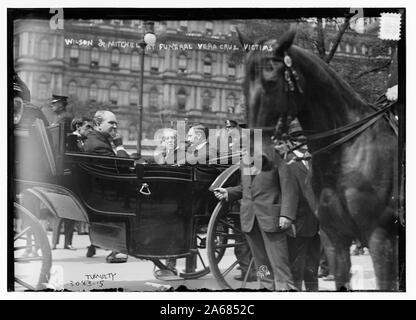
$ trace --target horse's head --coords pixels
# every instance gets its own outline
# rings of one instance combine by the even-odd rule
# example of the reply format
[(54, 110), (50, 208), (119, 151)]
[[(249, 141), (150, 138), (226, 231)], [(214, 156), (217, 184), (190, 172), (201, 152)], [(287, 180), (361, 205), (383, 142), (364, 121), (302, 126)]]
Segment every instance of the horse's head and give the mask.
[(285, 138), (285, 134), (291, 121), (298, 113), (304, 102), (303, 90), (305, 81), (296, 64), (296, 59), (299, 59), (299, 48), (292, 46), (294, 38), (296, 34), (296, 30), (292, 28), (282, 36), (279, 40), (271, 39), (260, 41), (253, 46), (253, 42), (246, 38), (238, 31), (241, 44), (248, 46), (253, 50), (248, 50), (245, 63), (246, 73), (243, 88), (248, 111), (248, 123), (249, 127), (253, 127), (268, 128), (275, 127), (277, 138)]

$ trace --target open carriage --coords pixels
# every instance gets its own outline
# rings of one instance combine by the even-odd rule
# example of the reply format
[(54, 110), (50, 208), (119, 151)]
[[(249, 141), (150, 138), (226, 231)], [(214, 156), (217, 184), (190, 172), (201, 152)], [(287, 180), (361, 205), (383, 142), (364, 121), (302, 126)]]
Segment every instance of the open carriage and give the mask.
[[(48, 282), (50, 269), (53, 262), (48, 238), (40, 223), (45, 211), (56, 217), (89, 223), (91, 243), (98, 247), (124, 253), (134, 257), (151, 260), (159, 269), (171, 269), (181, 279), (196, 279), (212, 272), (222, 289), (245, 286), (245, 281), (239, 282), (232, 280), (237, 271), (238, 263), (233, 251), (247, 244), (239, 227), (238, 203), (218, 202), (210, 190), (217, 187), (235, 185), (239, 178), (239, 165), (185, 165), (179, 166), (151, 164), (142, 164), (131, 158), (110, 157), (67, 151), (65, 144), (66, 136), (63, 126), (45, 126), (43, 120), (35, 119), (32, 125), (15, 127), (14, 132), (13, 202), (14, 210), (14, 282), (31, 290), (43, 289)], [(36, 276), (31, 280), (18, 276), (21, 268), (35, 270)], [(27, 257), (21, 253), (33, 247), (36, 255)], [(172, 268), (166, 263), (166, 259), (176, 259), (176, 267)]]

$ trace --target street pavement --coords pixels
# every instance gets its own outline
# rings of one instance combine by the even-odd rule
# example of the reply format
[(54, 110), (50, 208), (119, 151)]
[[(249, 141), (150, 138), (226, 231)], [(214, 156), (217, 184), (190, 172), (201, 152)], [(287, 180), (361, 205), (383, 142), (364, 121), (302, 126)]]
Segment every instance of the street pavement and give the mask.
[[(183, 290), (184, 286), (190, 290), (206, 289), (211, 290), (222, 290), (212, 274), (193, 280), (186, 280), (179, 278), (169, 281), (162, 281), (155, 278), (153, 274), (155, 265), (150, 261), (130, 257), (126, 263), (106, 263), (105, 258), (111, 252), (103, 249), (97, 249), (96, 255), (91, 258), (86, 258), (87, 247), (90, 243), (89, 236), (74, 234), (73, 245), (77, 250), (66, 250), (62, 248), (62, 241), (56, 250), (52, 250), (52, 261), (51, 278), (48, 287), (55, 289), (65, 289), (71, 291), (88, 291), (109, 289), (116, 290), (141, 292), (164, 291), (173, 288)], [(353, 290), (372, 290), (376, 289), (374, 273), (370, 256), (366, 254), (352, 257), (352, 276), (351, 285)], [(36, 280), (39, 268), (36, 268), (36, 262), (15, 264), (15, 273), (21, 278), (28, 282)], [(319, 291), (335, 291), (335, 281), (324, 281), (320, 278), (319, 285)], [(233, 261), (234, 257), (232, 250), (227, 250), (223, 259)], [(247, 288), (258, 289), (258, 283), (248, 283)], [(15, 291), (25, 291), (23, 287), (16, 285)], [(236, 280), (231, 282), (233, 286), (239, 284)], [(230, 273), (229, 278), (239, 273)], [(47, 232), (50, 240), (51, 233)]]

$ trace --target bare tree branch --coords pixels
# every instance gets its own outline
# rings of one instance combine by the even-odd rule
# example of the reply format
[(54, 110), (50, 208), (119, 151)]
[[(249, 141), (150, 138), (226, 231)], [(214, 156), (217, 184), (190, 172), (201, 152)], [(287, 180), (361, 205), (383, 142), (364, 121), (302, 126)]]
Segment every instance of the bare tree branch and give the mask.
[(325, 56), (326, 52), (325, 47), (324, 34), (323, 29), (322, 18), (318, 18), (317, 21), (317, 34), (316, 47), (318, 51), (319, 56), (324, 60), (325, 60)]
[(354, 77), (354, 80), (356, 80), (365, 75), (370, 73), (379, 71), (384, 69), (390, 66), (391, 62), (392, 61), (389, 61), (381, 65), (379, 65), (377, 66), (363, 71)]
[(336, 51), (341, 40), (343, 35), (346, 31), (349, 25), (351, 18), (350, 16), (349, 16), (345, 18), (344, 22), (340, 28), (337, 34), (332, 47), (331, 47), (329, 52), (327, 56), (325, 56), (324, 61), (328, 63), (330, 62), (335, 54)]

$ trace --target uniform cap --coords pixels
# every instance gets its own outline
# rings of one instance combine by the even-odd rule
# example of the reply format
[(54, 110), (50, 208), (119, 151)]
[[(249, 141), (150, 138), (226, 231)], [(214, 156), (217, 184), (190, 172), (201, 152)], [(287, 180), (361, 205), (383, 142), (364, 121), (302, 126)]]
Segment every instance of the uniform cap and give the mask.
[(227, 119), (225, 122), (226, 127), (236, 127), (238, 124), (236, 121)]
[(60, 101), (64, 103), (68, 103), (67, 102), (68, 97), (67, 96), (57, 95), (53, 94), (52, 96), (52, 100), (51, 103), (54, 103)]

